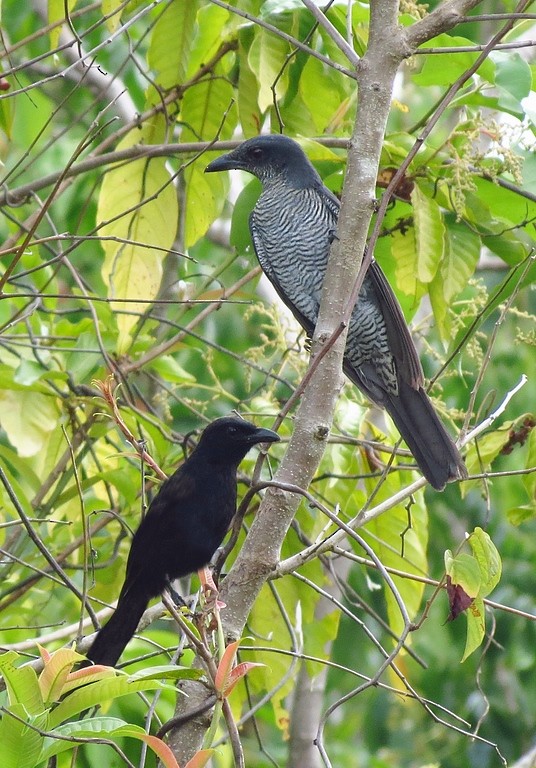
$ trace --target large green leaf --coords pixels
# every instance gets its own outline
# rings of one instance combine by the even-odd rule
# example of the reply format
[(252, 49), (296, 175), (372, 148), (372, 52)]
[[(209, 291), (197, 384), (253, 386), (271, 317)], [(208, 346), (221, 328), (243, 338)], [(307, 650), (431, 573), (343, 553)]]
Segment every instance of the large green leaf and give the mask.
[(447, 220), (444, 257), (441, 264), (439, 273), (445, 299), (448, 303), (465, 288), (468, 280), (472, 277), (477, 265), (480, 254), (481, 244), (479, 236), (471, 229), (461, 222), (456, 221), (452, 214)]
[(155, 81), (161, 88), (168, 89), (184, 82), (189, 60), (189, 56), (193, 42), (197, 11), (199, 4), (198, 0), (172, 0), (172, 2), (164, 6), (161, 14), (154, 28), (147, 56), (149, 64), (156, 73)]
[(201, 238), (207, 231), (209, 227), (221, 212), (225, 201), (225, 194), (228, 188), (229, 181), (226, 174), (205, 174), (206, 159), (202, 158), (187, 167), (184, 172), (184, 178), (186, 183), (185, 208), (185, 244), (188, 249)]
[[(48, 0), (48, 21), (50, 25), (59, 22), (64, 22), (66, 11), (70, 13), (73, 9), (76, 3), (76, 0)], [(58, 46), (60, 35), (62, 31), (62, 23), (50, 29), (50, 49), (53, 50)]]
[(341, 106), (343, 99), (334, 81), (333, 70), (329, 70), (327, 66), (314, 57), (309, 57), (300, 77), (300, 94), (310, 113), (316, 133), (321, 136), (329, 124), (333, 119)]
[[(127, 676), (120, 676), (103, 679), (75, 690), (54, 709), (50, 717), (50, 727), (54, 728), (79, 714), (85, 710), (100, 704), (104, 701), (110, 700), (136, 692), (169, 688), (167, 684), (152, 679), (132, 680)], [(177, 677), (187, 677), (191, 675), (188, 670), (177, 670)]]
[(496, 77), (496, 84), (501, 90), (498, 103), (499, 108), (507, 109), (508, 111), (516, 110), (522, 120), (525, 112), (521, 103), (531, 92), (532, 78), (529, 64), (516, 51), (494, 51), (491, 56), (497, 66)]
[(34, 456), (44, 450), (54, 430), (57, 426), (60, 418), (60, 412), (56, 398), (37, 392), (32, 388), (28, 387), (20, 390), (8, 389), (0, 389), (0, 421), (9, 438), (10, 442), (17, 450), (20, 456), (27, 457)]
[(2, 752), (1, 760), (2, 768), (35, 768), (40, 757), (44, 737), (39, 733), (39, 729), (46, 729), (48, 712), (43, 712), (35, 717), (29, 718), (25, 706), (21, 703), (11, 705), (4, 710), (0, 725), (0, 741)]
[[(374, 550), (383, 565), (421, 576), (427, 574), (428, 515), (422, 491), (412, 496), (414, 503), (410, 505), (409, 512), (405, 505), (398, 505), (373, 520), (360, 532)], [(393, 576), (393, 580), (410, 617), (414, 619), (421, 605), (425, 584), (410, 579)], [(390, 627), (398, 636), (403, 628), (403, 620), (396, 599), (388, 586), (384, 584), (384, 591), (387, 607)], [(393, 485), (401, 485), (392, 477), (384, 484), (375, 498), (376, 504), (393, 493)], [(381, 582), (381, 577), (378, 573), (374, 580)]]
[(392, 254), (395, 260), (395, 274), (396, 284), (399, 290), (405, 294), (414, 298), (414, 304), (417, 305), (426, 291), (424, 284), (417, 278), (417, 247), (414, 227), (407, 227), (403, 232), (399, 230), (394, 231), (391, 238), (391, 248)]
[[(288, 80), (288, 69), (283, 69), (286, 58), (290, 52), (290, 46), (286, 41), (263, 28), (259, 28), (249, 51), (248, 62), (257, 79), (258, 85), (258, 101), (261, 112), (266, 111), (274, 102), (274, 98), (280, 99), (284, 96)], [(276, 93), (272, 90), (276, 80), (282, 72), (282, 77), (277, 80)]]
[[(173, 244), (177, 229), (178, 207), (176, 193), (163, 157), (149, 160), (142, 159), (116, 166), (105, 175), (99, 196), (98, 209), (99, 232), (104, 238), (102, 244), (105, 254), (102, 275), (110, 299), (135, 300), (128, 302), (112, 302), (112, 307), (121, 313), (117, 315), (119, 333), (117, 341), (117, 354), (125, 353), (132, 340), (131, 333), (138, 320), (137, 314), (143, 313), (147, 308), (147, 302), (156, 298), (160, 285), (163, 261), (167, 251)], [(135, 143), (149, 142), (163, 138), (165, 126), (162, 118), (155, 118), (155, 122), (141, 131), (137, 129), (129, 133), (116, 149), (123, 149)]]
[(253, 34), (248, 34), (249, 30), (247, 29), (241, 30), (239, 36), (239, 49), (240, 65), (238, 75), (238, 92), (237, 97), (238, 113), (241, 127), (245, 137), (250, 138), (260, 133), (262, 122), (261, 113), (258, 102), (257, 95), (257, 80), (249, 64), (247, 59), (249, 48)]
[(214, 57), (225, 38), (226, 26), (230, 18), (229, 12), (221, 7), (206, 2), (198, 9), (196, 33), (191, 46), (188, 62), (186, 77), (188, 79), (194, 76), (202, 65)]
[[(476, 60), (479, 54), (470, 52), (460, 52), (455, 54), (449, 53), (430, 54), (426, 56), (421, 72), (413, 76), (414, 82), (420, 86), (431, 86), (438, 85), (449, 86), (470, 68)], [(474, 46), (474, 42), (463, 37), (442, 34), (426, 42), (426, 47), (432, 47), (437, 48), (459, 46)], [(485, 59), (478, 69), (478, 76), (493, 84), (495, 76), (495, 64), (489, 59)]]
[(417, 183), (411, 193), (411, 198), (414, 214), (415, 237), (417, 261), (416, 266), (417, 278), (424, 283), (428, 283), (434, 278), (444, 253), (444, 239), (445, 229), (440, 208), (436, 201), (424, 193)]
[(7, 688), (10, 704), (23, 704), (25, 712), (30, 715), (38, 715), (44, 711), (44, 704), (39, 685), (37, 676), (35, 672), (31, 667), (23, 666), (15, 666), (14, 661), (20, 661), (20, 657), (13, 650), (0, 655), (0, 672), (3, 678)]

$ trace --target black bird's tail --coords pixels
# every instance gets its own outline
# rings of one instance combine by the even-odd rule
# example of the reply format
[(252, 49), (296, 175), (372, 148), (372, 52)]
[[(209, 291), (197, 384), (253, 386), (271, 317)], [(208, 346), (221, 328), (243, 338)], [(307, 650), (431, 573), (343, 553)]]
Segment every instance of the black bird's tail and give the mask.
[(438, 417), (428, 396), (423, 388), (416, 389), (400, 378), (398, 396), (389, 396), (386, 392), (383, 404), (417, 462), (423, 474), (435, 489), (442, 490), (448, 481), (467, 478), (467, 471), (460, 453)]
[(108, 666), (115, 666), (127, 644), (135, 632), (150, 599), (144, 590), (132, 588), (122, 591), (115, 612), (98, 633), (96, 638), (87, 654), (87, 658), (96, 664), (100, 664)]

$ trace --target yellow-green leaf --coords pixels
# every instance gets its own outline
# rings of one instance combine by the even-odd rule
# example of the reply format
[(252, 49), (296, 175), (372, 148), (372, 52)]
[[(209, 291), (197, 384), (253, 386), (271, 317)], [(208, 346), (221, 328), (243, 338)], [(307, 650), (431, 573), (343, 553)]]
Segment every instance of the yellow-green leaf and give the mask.
[(425, 293), (425, 289), (423, 285), (417, 277), (417, 247), (414, 227), (409, 227), (402, 232), (395, 230), (392, 235), (391, 240), (391, 250), (396, 263), (395, 272), (395, 278), (398, 289), (407, 295), (414, 297), (414, 303), (417, 304)]
[(272, 88), (278, 75), (283, 72), (282, 76), (277, 80), (277, 98), (280, 99), (285, 94), (288, 80), (288, 67), (283, 69), (286, 58), (290, 51), (290, 45), (284, 40), (263, 28), (258, 31), (249, 51), (248, 62), (258, 81), (258, 101), (261, 112), (265, 111), (274, 103), (274, 95)]
[(190, 52), (194, 37), (194, 31), (198, 6), (198, 0), (173, 0), (170, 4), (164, 6), (154, 28), (147, 56), (149, 64), (155, 72), (154, 82), (164, 89), (169, 89), (184, 81)]
[(468, 280), (472, 277), (479, 258), (481, 246), (480, 237), (467, 226), (462, 223), (451, 220), (446, 230), (445, 247), (444, 257), (440, 269), (440, 279), (445, 300), (448, 303), (465, 288)]
[[(155, 299), (158, 293), (162, 274), (162, 265), (167, 251), (173, 244), (177, 229), (178, 209), (177, 196), (163, 157), (149, 160), (142, 159), (115, 167), (106, 174), (100, 192), (98, 206), (99, 233), (104, 237), (102, 244), (105, 254), (102, 274), (110, 299), (127, 299), (140, 301), (112, 302), (113, 309), (122, 311), (117, 316), (119, 335), (117, 345), (118, 354), (125, 353), (131, 342), (131, 332), (138, 320), (137, 314), (142, 313), (147, 309), (147, 302)], [(132, 145), (136, 139), (143, 140), (145, 134), (137, 129), (126, 136), (117, 149), (122, 149)], [(158, 134), (158, 129), (152, 124), (145, 133), (150, 132), (150, 139)]]
[(185, 244), (188, 248), (198, 241), (207, 231), (209, 227), (221, 212), (225, 199), (225, 192), (228, 181), (223, 174), (204, 174), (205, 161), (202, 157), (201, 160), (191, 164), (184, 170), (184, 177), (186, 186), (185, 201), (186, 205), (185, 220)]
[(416, 183), (411, 193), (411, 201), (413, 205), (417, 262), (416, 267), (417, 278), (424, 283), (429, 283), (434, 277), (444, 254), (444, 243), (445, 229), (440, 208), (436, 201), (428, 197)]
[(122, 0), (102, 0), (101, 7), (103, 16), (108, 17), (106, 21), (106, 26), (110, 32), (114, 32), (120, 23), (121, 14), (124, 9), (123, 2)]
[(470, 553), (462, 552), (455, 556), (447, 549), (444, 557), (446, 574), (450, 577), (454, 585), (462, 587), (465, 593), (472, 598), (476, 598), (479, 593), (482, 584), (480, 567), (477, 560)]
[[(48, 0), (48, 20), (51, 25), (57, 22), (65, 21), (65, 0)], [(50, 30), (50, 46), (51, 50), (55, 49), (58, 45), (63, 26), (62, 24), (59, 24)], [(76, 0), (68, 0), (67, 5), (68, 13), (75, 7)]]
[(481, 586), (479, 592), (479, 597), (485, 598), (496, 586), (500, 579), (502, 570), (502, 565), (500, 555), (489, 535), (478, 526), (469, 537), (469, 542), (474, 556), (479, 566), (481, 574)]
[(481, 644), (485, 634), (485, 608), (482, 598), (476, 598), (466, 612), (467, 620), (467, 632), (465, 649), (461, 661), (465, 661)]
[(0, 393), (0, 423), (7, 434), (10, 442), (17, 450), (19, 456), (30, 457), (43, 451), (59, 421), (59, 410), (55, 398), (37, 392), (32, 389), (24, 390), (18, 390), (2, 389)]

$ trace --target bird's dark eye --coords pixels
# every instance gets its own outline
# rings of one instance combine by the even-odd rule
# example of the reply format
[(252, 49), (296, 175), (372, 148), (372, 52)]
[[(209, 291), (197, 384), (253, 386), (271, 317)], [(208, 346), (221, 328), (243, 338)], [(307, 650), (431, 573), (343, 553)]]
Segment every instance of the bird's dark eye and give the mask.
[(237, 433), (237, 427), (233, 425), (230, 425), (228, 428), (228, 434), (229, 434), (233, 435)]
[(253, 148), (251, 151), (252, 156), (256, 158), (257, 159), (261, 158), (263, 155), (263, 150), (260, 148)]

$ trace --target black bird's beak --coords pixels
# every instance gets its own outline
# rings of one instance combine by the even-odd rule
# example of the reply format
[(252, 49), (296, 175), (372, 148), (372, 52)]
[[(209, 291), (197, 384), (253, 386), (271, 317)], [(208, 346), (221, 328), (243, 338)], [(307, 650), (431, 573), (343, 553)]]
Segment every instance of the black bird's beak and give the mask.
[(233, 152), (221, 156), (212, 161), (205, 169), (205, 173), (217, 172), (226, 170), (239, 169), (242, 167), (239, 161), (233, 156)]
[(277, 442), (281, 440), (278, 434), (271, 430), (263, 428), (259, 428), (250, 436), (250, 440), (252, 444), (263, 443), (268, 443)]

